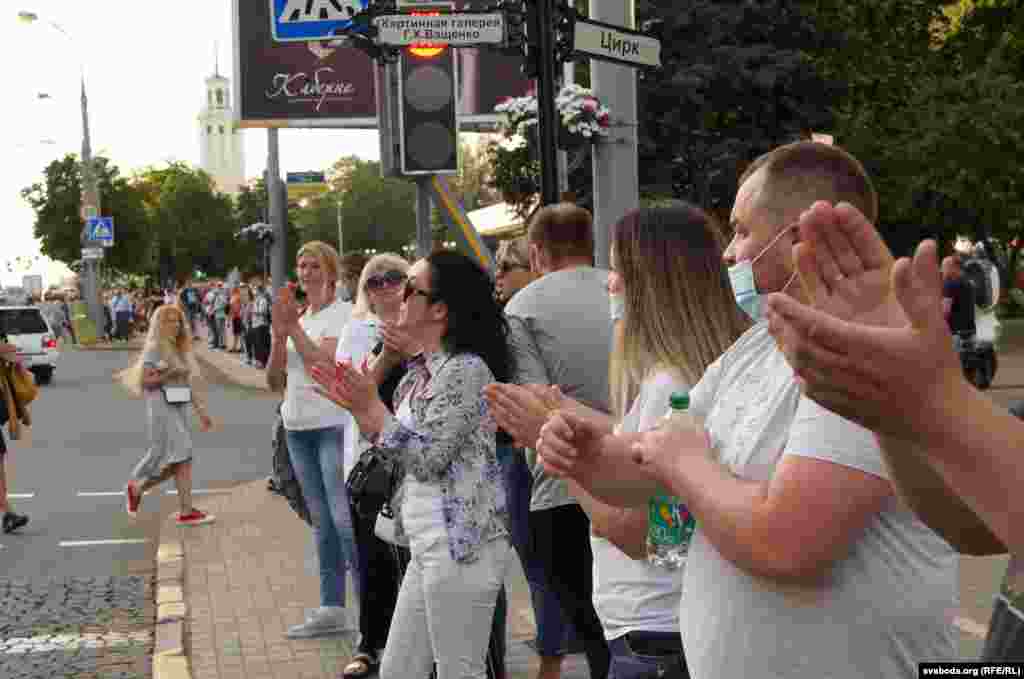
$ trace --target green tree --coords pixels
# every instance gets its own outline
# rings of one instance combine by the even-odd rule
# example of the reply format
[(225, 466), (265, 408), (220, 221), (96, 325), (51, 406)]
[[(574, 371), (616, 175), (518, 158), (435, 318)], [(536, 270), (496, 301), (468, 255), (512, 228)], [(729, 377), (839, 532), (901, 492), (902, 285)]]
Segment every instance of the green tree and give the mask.
[[(84, 226), (81, 216), (81, 163), (75, 155), (69, 154), (53, 161), (44, 169), (42, 180), (23, 189), (21, 194), (35, 212), (34, 234), (41, 242), (41, 251), (44, 255), (70, 266), (81, 258), (81, 234)], [(143, 273), (147, 271), (151, 232), (142, 193), (131, 181), (121, 176), (118, 168), (102, 157), (96, 157), (94, 163), (98, 176), (102, 216), (113, 216), (115, 225), (115, 245), (105, 252), (104, 266), (121, 273)]]
[(711, 209), (728, 210), (733, 198), (737, 176), (750, 160), (774, 146), (797, 138), (810, 131), (830, 128), (832, 121), (830, 107), (835, 95), (834, 85), (822, 77), (806, 53), (822, 39), (812, 19), (795, 3), (778, 0), (751, 2), (743, 0), (692, 0), (683, 5), (669, 0), (642, 0), (637, 3), (637, 21), (657, 32), (662, 40), (662, 70), (641, 73), (638, 84), (640, 179), (642, 193), (683, 197)]
[(379, 251), (401, 252), (401, 247), (415, 237), (415, 185), (405, 179), (381, 178), (379, 162), (349, 157), (341, 160), (331, 168), (337, 171), (329, 181), (334, 189), (311, 200), (308, 205), (295, 211), (294, 218), (303, 241), (320, 240), (338, 245), (338, 203), (342, 205), (341, 213), (345, 251), (373, 248)]
[(169, 162), (165, 168), (151, 168), (140, 174), (139, 181), (145, 188), (148, 209), (154, 230), (154, 245), (161, 281), (182, 281), (197, 271), (210, 275), (223, 276), (234, 266), (232, 254), (236, 249), (236, 223), (232, 202), (229, 197), (216, 191), (209, 175), (182, 162)]

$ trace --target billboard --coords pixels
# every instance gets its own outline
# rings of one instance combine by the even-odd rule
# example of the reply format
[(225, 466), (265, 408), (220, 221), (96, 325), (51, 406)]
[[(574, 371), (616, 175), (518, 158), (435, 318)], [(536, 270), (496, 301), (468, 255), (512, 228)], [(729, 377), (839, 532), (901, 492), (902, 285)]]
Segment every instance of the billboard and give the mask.
[(338, 46), (336, 41), (276, 42), (272, 36), (271, 0), (233, 0), (234, 37), (234, 81), (236, 109), (240, 127), (374, 127), (376, 123), (373, 65), (369, 56), (357, 49)]
[[(340, 127), (373, 128), (377, 126), (373, 59), (359, 49), (343, 46), (340, 41), (278, 42), (273, 38), (271, 5), (275, 0), (233, 0), (234, 44), (234, 100), (240, 127)], [(460, 119), (464, 127), (485, 128), (497, 120), (492, 110), (503, 98), (524, 95), (531, 85), (521, 74), (521, 57), (507, 55), (492, 49), (462, 48), (456, 50), (460, 67)], [(471, 7), (473, 2), (461, 2), (458, 8)]]

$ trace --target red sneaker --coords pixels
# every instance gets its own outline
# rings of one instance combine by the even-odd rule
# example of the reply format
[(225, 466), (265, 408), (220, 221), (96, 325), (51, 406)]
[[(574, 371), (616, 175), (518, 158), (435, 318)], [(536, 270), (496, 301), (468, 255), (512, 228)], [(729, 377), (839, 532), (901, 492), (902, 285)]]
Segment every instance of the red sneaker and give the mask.
[(134, 482), (128, 482), (125, 488), (126, 504), (126, 510), (129, 516), (133, 518), (137, 516), (142, 497)]
[(179, 526), (196, 526), (211, 523), (215, 521), (215, 516), (194, 508), (190, 513), (182, 515), (178, 513), (176, 521)]

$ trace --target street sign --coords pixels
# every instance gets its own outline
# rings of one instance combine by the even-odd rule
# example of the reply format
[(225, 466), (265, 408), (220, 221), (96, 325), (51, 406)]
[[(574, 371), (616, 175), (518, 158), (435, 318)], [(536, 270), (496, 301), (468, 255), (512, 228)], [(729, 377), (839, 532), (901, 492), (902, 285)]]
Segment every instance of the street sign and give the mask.
[(661, 67), (661, 43), (658, 39), (643, 33), (612, 25), (587, 19), (578, 18), (575, 23), (573, 48), (575, 52), (599, 59), (636, 67)]
[(273, 39), (278, 42), (327, 40), (339, 37), (353, 25), (352, 17), (367, 8), (370, 0), (264, 0), (270, 2), (271, 16), (271, 28)]
[(393, 14), (376, 16), (374, 23), (378, 30), (377, 40), (381, 44), (393, 46), (405, 46), (424, 43), (435, 44), (445, 44), (457, 47), (464, 47), (480, 45), (501, 45), (505, 40), (505, 13), (496, 12), (492, 13), (459, 13), (432, 15)]
[(102, 247), (97, 247), (95, 248), (82, 248), (81, 253), (81, 258), (84, 260), (102, 260), (104, 257), (104, 251)]
[(112, 247), (114, 244), (114, 226), (113, 217), (92, 217), (87, 220), (87, 240), (102, 244), (103, 247)]
[(306, 172), (290, 172), (286, 173), (286, 180), (288, 184), (321, 184), (325, 183), (325, 174), (322, 172), (308, 171)]

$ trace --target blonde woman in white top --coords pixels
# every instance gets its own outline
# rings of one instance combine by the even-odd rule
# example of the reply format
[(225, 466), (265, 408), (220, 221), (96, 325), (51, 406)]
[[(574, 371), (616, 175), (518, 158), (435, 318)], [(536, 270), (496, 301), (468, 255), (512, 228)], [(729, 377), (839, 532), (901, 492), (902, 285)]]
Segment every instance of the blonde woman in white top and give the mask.
[[(392, 547), (374, 534), (376, 514), (360, 515), (357, 507), (352, 506), (358, 561), (358, 584), (364, 598), (360, 607), (359, 626), (360, 638), (355, 654), (344, 668), (342, 676), (351, 679), (368, 676), (376, 671), (380, 663), (381, 652), (386, 644), (397, 599), (399, 580), (396, 576), (398, 569)], [(351, 320), (345, 327), (337, 348), (336, 359), (360, 365), (379, 343), (383, 353), (384, 333), (394, 333), (403, 300), (402, 294), (410, 265), (407, 260), (394, 253), (383, 253), (373, 257), (364, 265), (355, 288), (355, 306)], [(346, 429), (345, 467), (347, 476), (359, 455), (368, 445), (364, 440), (360, 446), (358, 427), (353, 419), (351, 428)], [(390, 397), (379, 390), (387, 406), (391, 406)]]
[(272, 324), (272, 348), (267, 367), (268, 385), (275, 391), (284, 391), (282, 411), (290, 457), (311, 515), (319, 563), (321, 606), (309, 612), (305, 622), (287, 630), (288, 638), (306, 638), (339, 633), (349, 628), (344, 609), (346, 598), (346, 572), (355, 562), (355, 547), (352, 524), (342, 471), (344, 429), (351, 419), (347, 411), (318, 396), (309, 375), (314, 365), (333, 366), (338, 339), (351, 315), (351, 305), (336, 298), (335, 293), (338, 274), (338, 255), (332, 247), (318, 240), (302, 245), (297, 255), (297, 274), (308, 301), (308, 307), (301, 313), (289, 287), (281, 289), (273, 307)]

